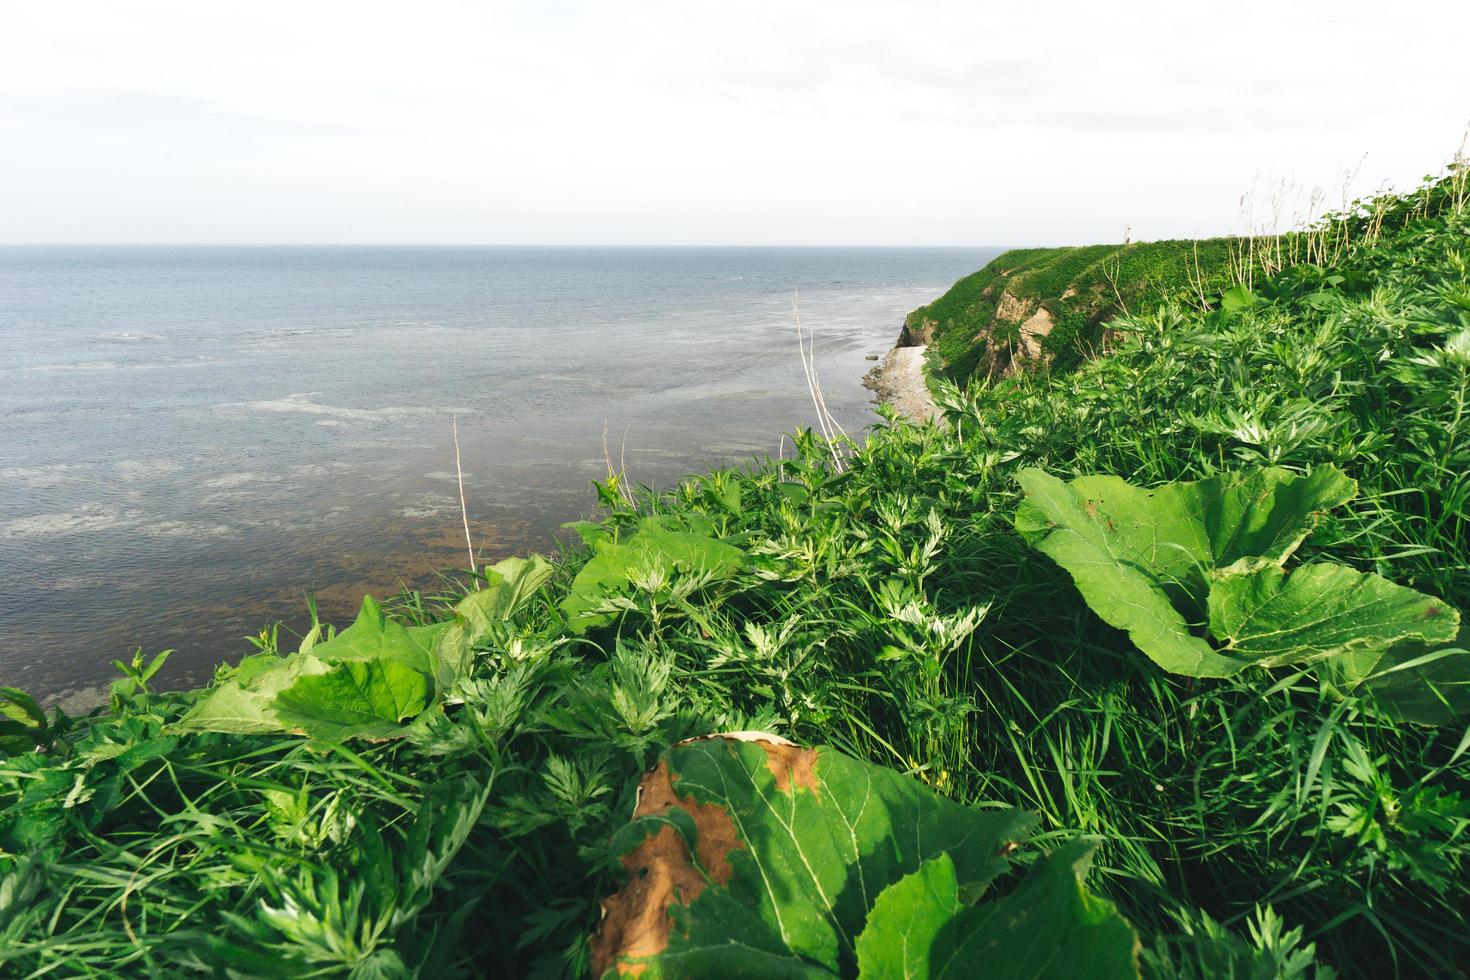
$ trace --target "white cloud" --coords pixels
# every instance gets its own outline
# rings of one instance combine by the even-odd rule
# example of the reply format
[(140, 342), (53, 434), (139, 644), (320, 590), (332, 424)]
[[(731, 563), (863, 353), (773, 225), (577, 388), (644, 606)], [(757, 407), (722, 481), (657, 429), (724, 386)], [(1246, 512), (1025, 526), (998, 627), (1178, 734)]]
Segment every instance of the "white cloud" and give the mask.
[(1387, 177), (1403, 185), (1443, 163), (1470, 117), (1470, 63), (1460, 48), (1470, 29), (1470, 5), (1450, 0), (1383, 5), (1360, 2), (1087, 4), (651, 2), (472, 3), (437, 0), (389, 4), (260, 0), (249, 5), (75, 2), (0, 6), (0, 241), (313, 241), (996, 244), (1116, 238), (1128, 222), (1140, 237), (1230, 232), (1239, 198), (1258, 172), (1331, 185), (1366, 152), (1365, 186)]

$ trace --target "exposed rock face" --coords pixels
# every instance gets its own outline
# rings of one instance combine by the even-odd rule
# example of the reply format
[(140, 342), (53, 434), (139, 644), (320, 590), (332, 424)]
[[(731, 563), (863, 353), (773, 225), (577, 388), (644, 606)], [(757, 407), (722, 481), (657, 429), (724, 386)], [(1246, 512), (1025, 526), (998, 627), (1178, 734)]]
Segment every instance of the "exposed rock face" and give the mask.
[(1049, 362), (1052, 357), (1042, 343), (1055, 326), (1055, 317), (1045, 306), (1018, 297), (1005, 290), (1001, 295), (992, 318), (974, 337), (974, 342), (985, 344), (985, 355), (980, 361), (989, 377), (1007, 377)]
[[(1055, 320), (1051, 312), (1041, 305), (1035, 312), (1020, 325), (1019, 345), (1016, 354), (1018, 360), (1046, 363), (1051, 356), (1042, 345), (1042, 340), (1050, 334), (1055, 324)], [(1014, 359), (1011, 367), (1017, 367)]]
[[(1033, 298), (1023, 298), (998, 285), (985, 287), (979, 296), (989, 302), (997, 289), (1001, 289), (992, 314), (971, 340), (984, 349), (976, 365), (978, 371), (991, 378), (1008, 377), (1049, 364), (1054, 355), (1043, 344), (1056, 325), (1056, 316), (1047, 306)], [(926, 348), (933, 343), (938, 324), (927, 316), (905, 322), (890, 358), (904, 348)], [(869, 375), (868, 386), (880, 391), (885, 400), (898, 402), (880, 387), (884, 371), (876, 369)], [(906, 361), (903, 368), (895, 367), (895, 374), (911, 369)], [(1064, 298), (1077, 296), (1076, 289), (1068, 289)], [(1002, 269), (1000, 277), (1009, 275)], [(914, 366), (923, 363), (915, 359)]]
[(1010, 323), (1016, 323), (1022, 321), (1029, 311), (1027, 302), (1018, 298), (1008, 291), (1004, 291), (998, 303), (995, 314), (995, 319)]
[(935, 321), (925, 318), (919, 327), (913, 328), (906, 322), (894, 347), (927, 347), (932, 341), (936, 325)]

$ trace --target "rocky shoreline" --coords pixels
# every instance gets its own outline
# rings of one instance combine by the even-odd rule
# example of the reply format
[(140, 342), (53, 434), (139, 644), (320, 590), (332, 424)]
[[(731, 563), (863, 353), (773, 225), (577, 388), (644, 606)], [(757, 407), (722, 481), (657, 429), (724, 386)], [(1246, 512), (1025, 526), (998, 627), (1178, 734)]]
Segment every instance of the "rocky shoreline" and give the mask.
[(901, 414), (914, 421), (922, 422), (936, 418), (939, 412), (928, 389), (924, 374), (924, 357), (927, 347), (923, 345), (906, 345), (893, 347), (882, 360), (865, 375), (863, 384), (876, 393), (881, 403), (893, 405)]

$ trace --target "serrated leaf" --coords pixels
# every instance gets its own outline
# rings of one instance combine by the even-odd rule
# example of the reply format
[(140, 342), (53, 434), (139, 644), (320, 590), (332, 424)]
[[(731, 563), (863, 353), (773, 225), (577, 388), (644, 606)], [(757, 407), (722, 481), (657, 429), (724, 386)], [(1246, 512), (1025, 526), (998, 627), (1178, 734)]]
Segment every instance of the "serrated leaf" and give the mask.
[(274, 702), (276, 695), (303, 677), (324, 673), (331, 668), (310, 654), (283, 658), (268, 654), (257, 654), (242, 661), (232, 676), (209, 692), (169, 728), (181, 731), (208, 731), (239, 734), (262, 734), (283, 731), (286, 727), (275, 713)]
[(596, 522), (583, 520), (562, 523), (561, 528), (574, 531), (585, 546), (590, 549), (598, 542), (607, 538), (608, 533), (602, 524)]
[(426, 675), (397, 660), (380, 659), (369, 661), (348, 661), (334, 665), (327, 671), (300, 677), (294, 684), (277, 694), (271, 707), (282, 726), (318, 738), (337, 740), (353, 736), (384, 737), (400, 733), (401, 722), (417, 715), (427, 707), (430, 695), (429, 681)]
[(1400, 642), (1411, 640), (1429, 643), (1449, 642), (1458, 631), (1459, 613), (1438, 599), (1392, 583), (1382, 577), (1334, 564), (1308, 564), (1287, 573), (1276, 564), (1243, 560), (1230, 567), (1214, 571), (1208, 600), (1211, 634), (1232, 653), (1261, 668), (1310, 663), (1338, 656), (1385, 651)]
[(448, 622), (408, 628), (385, 616), (379, 604), (368, 596), (353, 624), (330, 640), (315, 644), (310, 652), (283, 657), (261, 653), (243, 660), (233, 672), (172, 726), (175, 730), (257, 734), (291, 731), (334, 740), (354, 736), (384, 737), (401, 733), (398, 722), (424, 711), (436, 693), (429, 674), (435, 641), (450, 626)]
[(491, 624), (509, 619), (541, 588), (554, 572), (554, 567), (540, 555), (527, 558), (507, 558), (483, 570), (484, 587), (466, 596), (455, 608), (456, 614), (464, 618), (479, 632), (471, 635), (478, 640)]
[(1111, 980), (1137, 977), (1138, 939), (1132, 928), (1111, 903), (1087, 893), (1083, 883), (1095, 844), (1075, 840), (1042, 860), (1010, 895), (972, 907), (960, 902), (953, 863), (946, 853), (925, 862), (920, 869), (882, 891), (857, 942), (859, 976), (862, 980), (897, 977), (919, 980), (966, 980), (975, 976), (993, 980)]
[(449, 626), (447, 622), (415, 627), (406, 627), (386, 616), (378, 602), (370, 596), (365, 596), (358, 615), (353, 624), (329, 640), (315, 644), (311, 650), (311, 655), (325, 662), (396, 660), (422, 673), (429, 673), (431, 652), (436, 636)]
[[(842, 755), (829, 748), (803, 749), (760, 734), (703, 739), (674, 746), (642, 783), (633, 825), (624, 840), (638, 845), (622, 858), (629, 884), (606, 902), (603, 925), (593, 943), (595, 974), (611, 970), (647, 978), (719, 975), (826, 976), (851, 973), (856, 963), (855, 944), (878, 893), (941, 852), (950, 854), (960, 887), (978, 891), (1008, 867), (1004, 847), (1029, 835), (1036, 818), (1019, 811), (976, 811), (945, 800), (916, 779)], [(667, 818), (668, 808), (684, 809), (693, 820), (696, 848), (687, 847), (688, 828)]]
[(1258, 298), (1253, 292), (1243, 285), (1237, 284), (1224, 292), (1221, 296), (1220, 302), (1221, 308), (1230, 313), (1249, 308), (1258, 302)]

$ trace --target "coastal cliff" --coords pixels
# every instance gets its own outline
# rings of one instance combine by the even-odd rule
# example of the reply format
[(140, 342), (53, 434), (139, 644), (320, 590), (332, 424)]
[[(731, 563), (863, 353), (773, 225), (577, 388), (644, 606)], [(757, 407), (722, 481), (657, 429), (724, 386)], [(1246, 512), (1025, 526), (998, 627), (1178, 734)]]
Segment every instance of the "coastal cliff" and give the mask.
[(1131, 244), (1010, 250), (982, 269), (960, 280), (937, 300), (908, 314), (895, 348), (923, 346), (935, 352), (929, 359), (931, 369), (960, 384), (974, 377), (993, 379), (1039, 369), (1070, 370), (1086, 358), (1105, 350), (1111, 339), (1105, 325), (1112, 317), (1154, 303), (1168, 294), (1211, 295), (1230, 285), (1231, 239), (1181, 240)]
[(1152, 305), (1170, 296), (1207, 297), (1231, 284), (1231, 239), (1207, 239), (1128, 244), (1010, 250), (958, 282), (936, 300), (908, 314), (893, 348), (863, 379), (882, 403), (894, 405), (902, 414), (919, 422), (939, 414), (927, 388), (926, 371), (963, 385), (973, 378), (993, 380), (1039, 370), (1070, 371), (1086, 359), (1107, 350), (1113, 336), (1106, 326), (1113, 317)]

